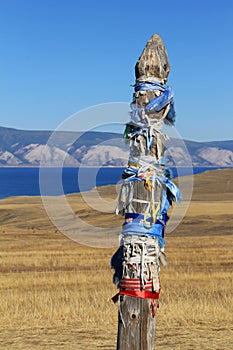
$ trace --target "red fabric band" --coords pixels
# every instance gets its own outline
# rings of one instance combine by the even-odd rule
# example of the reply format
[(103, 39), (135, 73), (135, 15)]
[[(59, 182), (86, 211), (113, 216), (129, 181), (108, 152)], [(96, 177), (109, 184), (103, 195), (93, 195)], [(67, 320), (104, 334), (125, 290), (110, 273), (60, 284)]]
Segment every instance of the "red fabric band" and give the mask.
[(118, 293), (121, 295), (123, 295), (130, 296), (140, 298), (148, 298), (153, 300), (158, 299), (159, 299), (159, 292), (155, 292), (142, 290), (122, 290)]

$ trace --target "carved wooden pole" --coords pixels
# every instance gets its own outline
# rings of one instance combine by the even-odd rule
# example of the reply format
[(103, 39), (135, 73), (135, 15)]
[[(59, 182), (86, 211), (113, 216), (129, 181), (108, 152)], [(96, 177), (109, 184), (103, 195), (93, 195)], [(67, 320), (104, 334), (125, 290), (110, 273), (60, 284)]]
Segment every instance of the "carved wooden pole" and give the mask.
[(172, 90), (166, 84), (170, 68), (165, 47), (160, 36), (156, 34), (150, 38), (135, 67), (136, 82), (131, 109), (131, 120), (126, 126), (124, 137), (130, 145), (130, 153), (128, 165), (122, 175), (122, 185), (118, 201), (116, 212), (125, 216), (121, 237), (121, 246), (112, 258), (111, 263), (115, 271), (113, 281), (118, 285), (119, 294), (112, 299), (116, 302), (118, 300), (119, 311), (118, 316), (118, 329), (117, 350), (154, 350), (156, 323), (156, 312), (160, 290), (159, 271), (161, 260), (165, 261), (164, 246), (164, 231), (168, 217), (167, 211), (173, 200), (179, 199), (179, 189), (170, 181), (169, 172), (164, 167), (164, 156), (166, 136), (162, 132), (163, 121), (173, 124), (175, 119)]

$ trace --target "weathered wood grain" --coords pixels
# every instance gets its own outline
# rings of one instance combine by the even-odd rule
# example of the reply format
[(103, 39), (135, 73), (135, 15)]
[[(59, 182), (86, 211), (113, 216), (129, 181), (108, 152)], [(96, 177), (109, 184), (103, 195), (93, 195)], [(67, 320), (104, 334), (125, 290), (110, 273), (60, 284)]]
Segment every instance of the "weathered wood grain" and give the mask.
[[(154, 345), (156, 326), (156, 317), (152, 317), (151, 302), (149, 299), (143, 299), (126, 296), (121, 295), (120, 298), (120, 307), (118, 327), (118, 331), (117, 350), (154, 350)], [(156, 307), (156, 300), (155, 305)]]
[[(149, 299), (142, 299), (124, 295), (121, 295), (119, 302), (118, 325), (118, 329), (117, 350), (154, 350), (156, 324), (156, 318), (153, 314), (151, 300)], [(170, 69), (166, 49), (161, 38), (158, 34), (154, 34), (149, 40), (136, 64), (135, 68), (136, 82), (155, 82), (166, 83)], [(131, 147), (131, 153), (136, 157), (140, 157), (141, 155), (153, 157), (157, 160), (164, 153), (165, 139), (155, 139), (150, 151), (146, 150), (146, 140), (141, 140), (142, 149)], [(148, 102), (159, 95), (161, 91), (155, 91), (137, 92), (134, 95), (134, 103), (139, 107), (145, 107)], [(150, 191), (144, 187), (144, 182), (133, 182), (133, 199), (141, 199), (146, 201), (151, 200)], [(134, 212), (139, 213), (145, 213), (147, 204), (134, 201), (133, 206)], [(166, 108), (150, 116), (152, 118), (154, 117), (158, 122), (166, 117)], [(158, 187), (157, 189), (155, 202), (159, 200), (162, 189)], [(155, 311), (157, 307), (157, 302), (155, 299), (154, 304)]]
[(135, 71), (136, 81), (147, 81), (151, 82), (156, 81), (166, 82), (170, 71), (170, 66), (166, 49), (162, 40), (159, 34), (154, 34), (148, 41), (144, 49), (135, 66)]
[[(153, 314), (152, 309), (151, 299), (143, 299), (121, 295), (119, 303), (118, 322), (118, 327), (117, 350), (154, 350), (156, 324), (156, 318)], [(148, 200), (150, 199), (150, 192), (145, 189), (144, 182), (134, 182), (134, 198)], [(138, 202), (134, 202), (134, 208), (137, 213), (144, 213), (146, 208), (146, 204)], [(157, 299), (153, 302), (155, 311), (157, 307)], [(158, 199), (160, 196), (162, 190), (158, 187)]]
[[(167, 81), (170, 70), (170, 66), (166, 49), (162, 39), (159, 34), (154, 34), (148, 41), (144, 49), (135, 66), (135, 70), (136, 82), (155, 82), (166, 83)], [(145, 107), (149, 101), (159, 96), (161, 92), (157, 90), (148, 90), (134, 93), (135, 103), (138, 107)], [(159, 120), (165, 118), (169, 109), (169, 105), (160, 111), (153, 114), (150, 114), (150, 118)]]

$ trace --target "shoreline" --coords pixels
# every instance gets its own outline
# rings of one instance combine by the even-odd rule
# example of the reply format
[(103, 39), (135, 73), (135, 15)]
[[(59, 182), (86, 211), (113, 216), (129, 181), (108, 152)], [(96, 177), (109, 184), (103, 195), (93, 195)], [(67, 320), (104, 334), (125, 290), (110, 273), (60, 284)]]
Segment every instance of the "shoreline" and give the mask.
[[(92, 191), (96, 188), (103, 188), (107, 186), (116, 186), (120, 184), (118, 182), (108, 183), (104, 182), (99, 184), (95, 183), (95, 185), (85, 190), (80, 191), (79, 188), (74, 188), (74, 190), (64, 190), (64, 193), (50, 194), (46, 195), (46, 197), (53, 197), (67, 195), (77, 195), (80, 193), (86, 193)], [(26, 188), (24, 193), (17, 193), (17, 189), (11, 194), (9, 189), (9, 195), (4, 193), (0, 194), (0, 201), (7, 198), (18, 197), (43, 197), (40, 192), (40, 184), (36, 180), (34, 189), (36, 190), (34, 194), (30, 187), (29, 189)], [(171, 180), (175, 180), (181, 178), (187, 178), (193, 176), (205, 174), (209, 172), (211, 173), (219, 171), (224, 171), (224, 170), (228, 171), (233, 169), (233, 167), (195, 167), (202, 170), (195, 173), (195, 171), (191, 173), (174, 176)], [(107, 167), (103, 169), (125, 169), (121, 167), (117, 168), (113, 167)], [(11, 168), (9, 169), (23, 170), (27, 168)], [(191, 168), (185, 167), (187, 168), (180, 167), (179, 169), (195, 169), (190, 167)], [(29, 167), (31, 168), (26, 169), (35, 169), (39, 170), (41, 168), (33, 168)], [(56, 168), (45, 168), (48, 169), (58, 169)], [(64, 168), (67, 169), (77, 169), (75, 168)], [(97, 169), (95, 168), (86, 168), (89, 169)], [(29, 194), (31, 190), (32, 194)], [(2, 186), (4, 187), (4, 183)]]
[[(4, 166), (0, 165), (0, 169), (8, 168), (13, 169), (32, 169), (30, 168), (38, 169), (42, 168), (49, 169), (55, 169), (59, 168), (66, 169), (74, 169), (85, 168), (89, 169), (91, 168), (95, 169), (97, 168), (102, 169), (102, 168), (106, 169), (123, 168), (127, 167), (127, 165), (123, 166), (77, 166), (61, 166), (63, 167), (57, 166), (40, 166), (36, 165), (28, 166), (29, 165), (21, 166), (14, 166), (16, 165), (8, 166), (10, 165)], [(182, 165), (181, 166), (165, 165), (165, 167), (172, 168), (218, 168), (222, 169), (227, 168), (233, 168), (233, 165), (226, 166), (216, 165), (203, 166), (201, 165), (188, 166)]]

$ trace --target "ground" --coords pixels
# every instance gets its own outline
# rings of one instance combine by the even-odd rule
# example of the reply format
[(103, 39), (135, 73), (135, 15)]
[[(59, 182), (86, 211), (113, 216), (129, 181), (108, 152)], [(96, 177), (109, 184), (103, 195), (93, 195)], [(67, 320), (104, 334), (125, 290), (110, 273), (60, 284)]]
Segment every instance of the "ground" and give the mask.
[[(0, 349), (9, 350), (43, 349), (88, 350), (102, 349), (109, 350), (116, 348), (117, 328), (117, 306), (112, 303), (111, 298), (117, 291), (111, 282), (113, 272), (110, 268), (109, 261), (117, 247), (103, 248), (95, 248), (79, 244), (64, 236), (49, 220), (44, 210), (40, 197), (12, 197), (0, 201), (0, 243), (1, 247), (0, 258)], [(216, 350), (232, 350), (233, 334), (233, 319), (232, 312), (233, 306), (232, 289), (233, 243), (232, 238), (233, 210), (233, 169), (208, 172), (195, 176), (193, 197), (185, 216), (173, 232), (166, 235), (166, 252), (169, 262), (167, 266), (161, 268), (161, 280), (162, 288), (160, 302), (160, 307), (157, 311), (157, 332), (155, 349), (165, 350), (172, 349), (193, 350), (197, 349)], [(87, 207), (80, 195), (71, 195), (66, 197), (77, 214), (89, 222), (107, 227), (113, 220), (117, 228), (122, 222), (122, 217), (116, 217), (112, 214), (100, 214)], [(114, 186), (99, 189), (101, 197), (111, 198), (116, 195)]]

